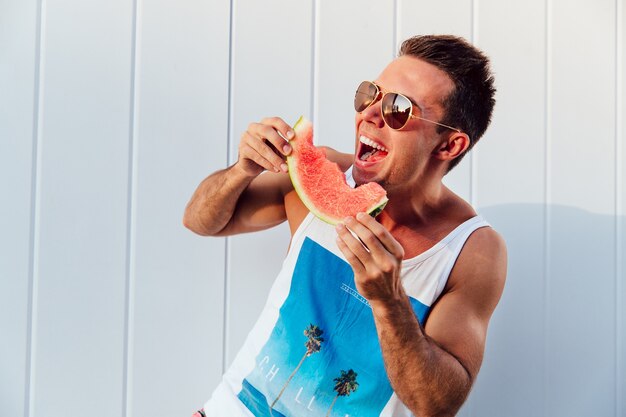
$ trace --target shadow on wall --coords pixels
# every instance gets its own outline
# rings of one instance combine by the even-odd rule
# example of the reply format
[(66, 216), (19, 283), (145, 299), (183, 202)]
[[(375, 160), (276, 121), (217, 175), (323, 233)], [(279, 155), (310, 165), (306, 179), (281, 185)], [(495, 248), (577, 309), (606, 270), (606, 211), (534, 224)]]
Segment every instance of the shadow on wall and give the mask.
[[(595, 214), (577, 208), (555, 205), (551, 206), (516, 204), (482, 208), (480, 212), (506, 240), (509, 254), (508, 276), (504, 293), (491, 322), (483, 367), (468, 401), (458, 416), (582, 416), (615, 416), (617, 378), (625, 374), (623, 368), (616, 373), (618, 349), (625, 341), (617, 341), (617, 302), (625, 302), (623, 293), (616, 296), (615, 243), (617, 234), (615, 216)], [(546, 240), (546, 223), (549, 229)]]

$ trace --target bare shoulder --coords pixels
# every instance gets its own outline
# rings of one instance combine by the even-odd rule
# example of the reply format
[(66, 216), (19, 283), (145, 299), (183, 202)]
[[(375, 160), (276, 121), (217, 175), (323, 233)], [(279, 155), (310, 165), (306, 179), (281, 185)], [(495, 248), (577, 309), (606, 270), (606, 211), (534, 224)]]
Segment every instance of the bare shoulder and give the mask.
[(497, 255), (506, 256), (506, 245), (505, 241), (501, 235), (491, 227), (481, 227), (474, 231), (468, 238), (461, 253), (465, 252), (468, 253), (475, 253), (476, 255), (485, 256), (491, 254), (492, 256)]
[(445, 290), (454, 291), (460, 290), (468, 296), (480, 299), (486, 314), (490, 315), (500, 298), (505, 283), (507, 267), (507, 250), (505, 241), (500, 234), (490, 227), (482, 227), (473, 232), (467, 240), (453, 268)]

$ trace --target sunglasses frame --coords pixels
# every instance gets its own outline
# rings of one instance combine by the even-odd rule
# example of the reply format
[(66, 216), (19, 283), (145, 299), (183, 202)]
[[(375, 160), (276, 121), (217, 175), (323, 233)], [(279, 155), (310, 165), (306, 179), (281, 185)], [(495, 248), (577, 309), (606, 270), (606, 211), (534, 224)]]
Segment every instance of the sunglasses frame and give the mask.
[(409, 98), (402, 94), (388, 91), (384, 92), (382, 88), (372, 81), (365, 80), (360, 83), (355, 93), (355, 98), (359, 91), (359, 87), (364, 83), (368, 83), (372, 85), (376, 88), (376, 93), (373, 100), (361, 111), (356, 110), (356, 104), (355, 109), (358, 113), (362, 113), (365, 110), (373, 105), (380, 100), (382, 102), (387, 94), (394, 94), (403, 98), (411, 105), (409, 112), (409, 116), (402, 126), (398, 128), (392, 127), (387, 121), (384, 116), (384, 112), (381, 107), (384, 123), (390, 128), (394, 130), (401, 130), (407, 125), (410, 119), (417, 119), (425, 121), (450, 129), (459, 133), (463, 133), (460, 129), (428, 119), (418, 116), (413, 114), (413, 108), (415, 105)]

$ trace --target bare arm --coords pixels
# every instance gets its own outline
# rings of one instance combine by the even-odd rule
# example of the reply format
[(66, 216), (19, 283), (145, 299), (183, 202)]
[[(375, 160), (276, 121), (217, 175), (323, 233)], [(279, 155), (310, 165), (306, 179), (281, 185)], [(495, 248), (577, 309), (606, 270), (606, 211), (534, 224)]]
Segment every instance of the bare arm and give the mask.
[(438, 300), (431, 312), (425, 330), (420, 326), (399, 280), (399, 268), (403, 255), (403, 248), (380, 224), (364, 216), (359, 221), (352, 219), (346, 223), (369, 248), (369, 252), (344, 228), (339, 228), (338, 245), (354, 269), (358, 289), (371, 303), (388, 377), (399, 399), (417, 416), (453, 416), (463, 403), (478, 373), (482, 360), (488, 323), (502, 292), (506, 271), (506, 250), (502, 239), (491, 229), (479, 229), (470, 236), (451, 274), (449, 290)]
[[(200, 183), (187, 205), (183, 220), (185, 227), (200, 235), (209, 236), (223, 236), (256, 231), (266, 229), (281, 223), (287, 219), (287, 203), (293, 207), (302, 205), (298, 198), (284, 198), (293, 189), (283, 158), (291, 152), (291, 148), (284, 138), (292, 138), (293, 131), (282, 119), (274, 117), (250, 124), (240, 141), (238, 161), (229, 168), (215, 172)], [(344, 171), (352, 164), (353, 155), (338, 152), (330, 148), (324, 147), (328, 159), (339, 164), (340, 168)], [(293, 232), (307, 213), (301, 207), (297, 207), (291, 211), (299, 213), (289, 218)]]
[[(293, 138), (293, 130), (280, 118), (270, 118), (258, 123), (252, 123), (242, 136), (239, 146), (239, 159), (233, 166), (210, 175), (198, 186), (186, 208), (183, 220), (184, 226), (201, 235), (221, 236), (264, 229), (275, 225), (285, 220), (284, 196), (292, 186), (286, 173), (287, 169), (283, 158), (291, 152), (291, 148), (283, 137)], [(260, 175), (266, 169), (267, 173)]]
[(183, 221), (186, 227), (198, 234), (206, 236), (223, 236), (265, 229), (281, 223), (286, 218), (283, 200), (285, 189), (291, 186), (290, 180), (286, 174), (281, 174), (268, 172), (256, 177), (250, 177), (242, 173), (238, 165), (235, 164), (229, 168), (216, 172), (203, 180), (194, 193), (186, 208), (185, 215)]

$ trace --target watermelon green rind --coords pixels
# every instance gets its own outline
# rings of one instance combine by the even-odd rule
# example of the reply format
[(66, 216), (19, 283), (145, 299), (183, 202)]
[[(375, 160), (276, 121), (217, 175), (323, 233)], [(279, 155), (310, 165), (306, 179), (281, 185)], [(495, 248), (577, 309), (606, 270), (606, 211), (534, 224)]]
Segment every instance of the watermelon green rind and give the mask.
[[(294, 152), (287, 157), (287, 163), (289, 170), (289, 175), (295, 190), (303, 203), (314, 215), (329, 224), (335, 225), (343, 221), (346, 215), (356, 215), (356, 213), (344, 213), (340, 216), (334, 216), (330, 213), (325, 213), (320, 210), (308, 196), (298, 174), (298, 160), (294, 155), (297, 143), (293, 142), (298, 140), (298, 132), (302, 133), (302, 129), (310, 128), (309, 123), (302, 115), (295, 124), (293, 128), (296, 133), (296, 135), (291, 144), (294, 149)], [(388, 202), (388, 198), (384, 195), (379, 199), (373, 202), (368, 206), (360, 211), (366, 212), (374, 217), (380, 213)], [(339, 166), (328, 161), (324, 161), (324, 163), (334, 165), (338, 175), (343, 175), (343, 183), (347, 186), (344, 174), (340, 171)], [(376, 184), (373, 184), (369, 187), (380, 187)], [(360, 187), (366, 187), (369, 185), (364, 185)]]

